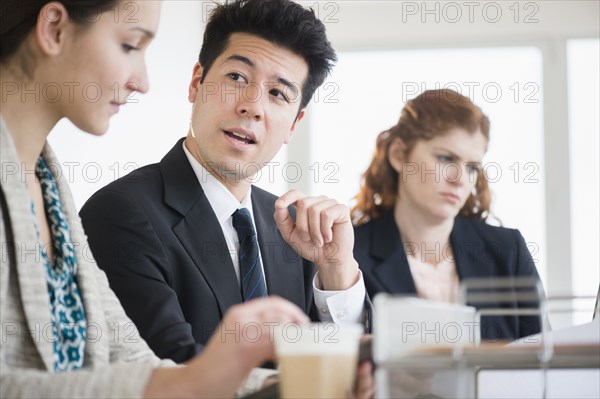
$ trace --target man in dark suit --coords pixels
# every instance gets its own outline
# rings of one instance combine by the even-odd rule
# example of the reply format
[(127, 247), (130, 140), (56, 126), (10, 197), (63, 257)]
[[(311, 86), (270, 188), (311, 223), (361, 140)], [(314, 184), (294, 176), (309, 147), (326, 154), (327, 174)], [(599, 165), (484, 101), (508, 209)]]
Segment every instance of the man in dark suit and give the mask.
[[(324, 80), (336, 58), (325, 33), (325, 28), (312, 12), (286, 0), (265, 2), (249, 0), (218, 6), (207, 25), (199, 61), (194, 68), (188, 97), (193, 106), (192, 119), (187, 137), (178, 141), (160, 162), (137, 170), (97, 192), (81, 209), (81, 217), (96, 261), (106, 272), (112, 287), (143, 337), (159, 356), (181, 362), (199, 353), (229, 307), (258, 296), (279, 295), (295, 303), (315, 320), (368, 323), (364, 305), (366, 297), (362, 276), (352, 255), (353, 233), (348, 208), (326, 197), (309, 197), (292, 190), (280, 198), (251, 185), (247, 165), (266, 165), (292, 136), (314, 91)], [(252, 339), (252, 331), (241, 325), (234, 333), (245, 339)]]

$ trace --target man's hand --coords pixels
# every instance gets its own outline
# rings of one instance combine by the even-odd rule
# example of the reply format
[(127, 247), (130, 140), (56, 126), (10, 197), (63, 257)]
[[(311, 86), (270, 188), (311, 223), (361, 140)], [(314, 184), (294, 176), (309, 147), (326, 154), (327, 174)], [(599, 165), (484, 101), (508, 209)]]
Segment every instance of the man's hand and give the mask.
[[(310, 197), (296, 190), (290, 190), (276, 201), (274, 218), (284, 238), (300, 256), (316, 264), (319, 270), (319, 277), (325, 291), (340, 291), (348, 289), (354, 285), (359, 279), (358, 265), (353, 256), (354, 234), (349, 209), (344, 205), (334, 200), (324, 196)], [(288, 210), (290, 204), (296, 207), (296, 221), (293, 220)]]

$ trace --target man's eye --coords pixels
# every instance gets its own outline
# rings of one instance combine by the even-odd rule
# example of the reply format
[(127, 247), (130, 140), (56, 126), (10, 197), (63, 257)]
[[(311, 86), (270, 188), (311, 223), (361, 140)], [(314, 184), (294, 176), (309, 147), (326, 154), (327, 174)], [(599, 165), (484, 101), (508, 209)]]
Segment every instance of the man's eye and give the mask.
[(270, 92), (270, 94), (278, 99), (282, 100), (286, 102), (289, 102), (287, 96), (281, 91), (276, 89), (272, 89)]
[(452, 156), (444, 155), (438, 155), (437, 158), (440, 162), (448, 163), (453, 161), (453, 157)]
[(244, 76), (238, 73), (229, 73), (229, 78), (236, 82), (241, 83), (243, 83), (245, 80)]

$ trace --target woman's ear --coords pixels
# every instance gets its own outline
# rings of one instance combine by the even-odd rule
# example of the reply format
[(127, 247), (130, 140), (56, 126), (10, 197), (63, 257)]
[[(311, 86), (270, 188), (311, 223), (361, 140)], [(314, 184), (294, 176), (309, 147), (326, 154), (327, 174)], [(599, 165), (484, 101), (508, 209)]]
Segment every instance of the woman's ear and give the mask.
[(39, 14), (35, 32), (38, 45), (43, 53), (50, 55), (56, 55), (60, 53), (65, 41), (65, 30), (69, 22), (68, 12), (62, 3), (58, 2), (50, 2), (42, 7)]
[(387, 155), (390, 163), (393, 169), (400, 173), (402, 169), (403, 164), (405, 160), (406, 146), (403, 140), (398, 137), (394, 137), (392, 141), (388, 150), (388, 154)]

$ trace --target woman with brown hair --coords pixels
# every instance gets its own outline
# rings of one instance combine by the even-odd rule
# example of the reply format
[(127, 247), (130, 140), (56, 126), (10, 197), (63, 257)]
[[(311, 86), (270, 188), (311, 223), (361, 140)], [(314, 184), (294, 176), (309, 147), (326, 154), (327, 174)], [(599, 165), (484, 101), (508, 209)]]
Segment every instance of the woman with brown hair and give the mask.
[[(381, 292), (416, 295), (422, 298), (451, 303), (456, 303), (460, 281), (470, 278), (521, 276), (539, 279), (533, 260), (519, 231), (490, 225), (485, 222), (490, 213), (491, 195), (481, 165), (489, 140), (490, 121), (467, 97), (451, 90), (429, 90), (407, 103), (402, 111), (399, 123), (378, 135), (373, 159), (363, 178), (362, 187), (356, 198), (357, 202), (352, 211), (355, 228), (355, 257), (363, 272), (368, 292), (372, 297)], [(482, 317), (481, 336), (485, 340), (514, 339), (536, 333), (541, 329), (538, 317), (490, 316)], [(515, 302), (507, 306), (514, 308), (522, 305)]]

